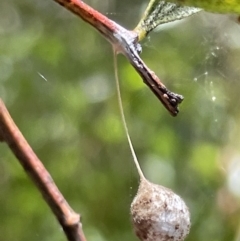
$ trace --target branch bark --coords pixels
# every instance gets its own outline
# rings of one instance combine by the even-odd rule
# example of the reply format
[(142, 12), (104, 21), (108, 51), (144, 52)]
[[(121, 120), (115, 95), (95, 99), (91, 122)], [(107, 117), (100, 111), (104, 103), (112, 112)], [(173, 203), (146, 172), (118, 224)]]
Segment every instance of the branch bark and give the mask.
[(0, 141), (5, 141), (11, 150), (19, 161), (22, 166), (40, 192), (62, 227), (69, 241), (86, 241), (86, 239), (82, 229), (82, 225), (80, 222), (80, 215), (74, 212), (65, 199), (57, 187), (52, 178), (30, 146), (12, 119), (9, 113), (2, 100), (0, 98)]

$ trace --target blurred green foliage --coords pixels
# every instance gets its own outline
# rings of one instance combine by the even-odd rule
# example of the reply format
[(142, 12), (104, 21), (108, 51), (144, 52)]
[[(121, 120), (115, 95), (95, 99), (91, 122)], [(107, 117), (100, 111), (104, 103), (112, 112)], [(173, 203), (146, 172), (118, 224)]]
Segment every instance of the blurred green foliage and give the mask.
[[(89, 241), (116, 240), (137, 240), (132, 230), (129, 213), (129, 206), (137, 190), (138, 178), (123, 130), (118, 107), (113, 69), (112, 47), (95, 31), (85, 23), (52, 1), (0, 1), (0, 93), (17, 125), (51, 174), (56, 183), (74, 210), (81, 213), (84, 230)], [(240, 27), (227, 16), (210, 14), (202, 12), (184, 21), (162, 26), (143, 43), (143, 58), (170, 89), (185, 96), (185, 101), (181, 104), (179, 117), (171, 117), (124, 58), (119, 55), (119, 68), (123, 102), (131, 136), (141, 165), (146, 176), (153, 182), (167, 186), (182, 196), (189, 206), (192, 219), (192, 226), (188, 241), (221, 241), (240, 240), (239, 168), (240, 102), (239, 98), (240, 80)], [(47, 206), (6, 145), (0, 144), (0, 239), (9, 241), (18, 240), (65, 240), (64, 234)], [(100, 1), (88, 0), (89, 4), (127, 28), (134, 28), (138, 21), (146, 3), (145, 1)]]
[(185, 5), (197, 7), (202, 8), (207, 11), (213, 12), (224, 13), (235, 13), (240, 14), (240, 1), (238, 0), (169, 0), (176, 3), (185, 4)]

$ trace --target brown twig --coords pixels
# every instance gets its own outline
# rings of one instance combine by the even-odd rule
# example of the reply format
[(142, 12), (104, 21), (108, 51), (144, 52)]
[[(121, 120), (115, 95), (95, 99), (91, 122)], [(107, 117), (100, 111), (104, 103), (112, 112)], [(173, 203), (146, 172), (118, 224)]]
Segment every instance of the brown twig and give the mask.
[(69, 205), (55, 184), (52, 178), (23, 136), (15, 124), (10, 115), (2, 100), (0, 98), (0, 139), (6, 142), (21, 164), (36, 186), (55, 215), (62, 227), (69, 241), (86, 241), (81, 225), (80, 220), (80, 215), (74, 212)]
[(148, 68), (145, 64), (143, 60), (138, 56), (141, 51), (141, 47), (138, 41), (139, 37), (136, 32), (128, 30), (119, 25), (102, 14), (92, 8), (80, 0), (53, 0), (55, 1), (75, 14), (91, 25), (101, 33), (113, 46), (116, 51), (122, 53), (129, 61), (142, 78), (144, 82), (152, 91), (163, 104), (168, 111), (175, 117), (178, 113), (178, 104), (182, 103), (183, 97), (168, 90), (165, 86), (155, 74), (155, 73)]

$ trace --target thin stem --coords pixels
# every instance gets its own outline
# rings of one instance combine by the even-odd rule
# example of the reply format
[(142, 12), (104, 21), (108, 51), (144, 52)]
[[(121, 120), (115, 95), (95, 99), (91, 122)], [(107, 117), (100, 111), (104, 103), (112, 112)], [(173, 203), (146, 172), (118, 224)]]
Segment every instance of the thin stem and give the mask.
[(146, 179), (142, 171), (137, 158), (129, 133), (125, 117), (124, 113), (122, 100), (121, 95), (119, 79), (118, 74), (117, 59), (117, 55), (115, 50), (113, 49), (114, 67), (114, 71), (116, 83), (118, 100), (120, 111), (121, 116), (125, 132), (128, 142), (133, 159), (137, 169), (139, 175), (141, 180), (145, 180)]
[(116, 52), (121, 53), (128, 59), (130, 63), (142, 78), (144, 82), (152, 91), (162, 103), (169, 112), (175, 117), (178, 113), (178, 104), (182, 103), (183, 97), (170, 91), (169, 91), (152, 70), (148, 68), (138, 54), (141, 52), (141, 46), (138, 42), (139, 37), (137, 33), (133, 31), (129, 31), (108, 18), (92, 8), (82, 1), (80, 0), (53, 0), (58, 3), (80, 17), (85, 21), (91, 25), (101, 33), (112, 45)]
[(58, 3), (62, 6), (69, 10), (73, 13), (80, 17), (83, 20), (91, 25), (105, 37), (109, 42), (113, 44), (116, 40), (114, 36), (114, 33), (121, 31), (125, 31), (125, 29), (99, 12), (94, 9), (85, 3), (81, 0), (52, 0)]
[(173, 116), (177, 115), (179, 111), (178, 108), (178, 104), (179, 104), (183, 101), (183, 96), (180, 95), (172, 92), (168, 90), (155, 73), (150, 69), (147, 66), (144, 62), (140, 57), (136, 47), (134, 45), (127, 42), (127, 39), (120, 37), (119, 42), (121, 42), (121, 45), (117, 46), (117, 51), (123, 53), (130, 63), (139, 74), (142, 78), (144, 82), (152, 91), (162, 103), (166, 108)]
[(10, 115), (2, 100), (0, 98), (0, 139), (6, 142), (21, 164), (26, 172), (30, 177), (42, 195), (61, 225), (69, 241), (86, 241), (83, 231), (81, 227), (80, 219), (80, 215), (74, 212), (69, 205), (55, 184), (51, 176), (45, 168), (41, 161), (38, 158), (15, 124)]

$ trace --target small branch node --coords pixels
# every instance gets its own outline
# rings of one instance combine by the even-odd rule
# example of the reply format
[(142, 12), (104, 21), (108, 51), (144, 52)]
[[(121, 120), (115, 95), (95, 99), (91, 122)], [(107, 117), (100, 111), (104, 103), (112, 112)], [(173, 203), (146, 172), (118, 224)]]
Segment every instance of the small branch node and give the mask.
[(80, 224), (80, 215), (74, 212), (68, 215), (69, 216), (64, 217), (64, 222), (66, 226), (74, 226)]

